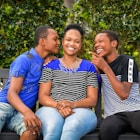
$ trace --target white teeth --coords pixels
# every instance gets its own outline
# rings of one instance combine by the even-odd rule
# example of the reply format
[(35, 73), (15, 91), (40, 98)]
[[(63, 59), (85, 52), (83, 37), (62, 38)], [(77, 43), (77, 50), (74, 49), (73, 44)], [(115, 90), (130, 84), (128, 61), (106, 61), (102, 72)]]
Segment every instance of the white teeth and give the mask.
[(74, 50), (74, 48), (68, 47), (69, 50)]
[(100, 54), (101, 53), (103, 49), (97, 49), (96, 52), (98, 54)]

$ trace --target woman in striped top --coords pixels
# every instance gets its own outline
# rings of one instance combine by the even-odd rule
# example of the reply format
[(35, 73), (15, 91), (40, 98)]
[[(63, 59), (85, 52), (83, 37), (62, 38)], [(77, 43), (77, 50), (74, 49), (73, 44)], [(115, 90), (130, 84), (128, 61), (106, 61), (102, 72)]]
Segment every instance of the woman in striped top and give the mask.
[(77, 55), (82, 46), (82, 39), (84, 32), (82, 28), (77, 24), (69, 24), (64, 30), (64, 37), (62, 41), (63, 48), (64, 52), (64, 56), (61, 58), (53, 60), (44, 66), (42, 74), (40, 80), (39, 101), (42, 106), (36, 113), (42, 122), (42, 131), (44, 140), (79, 140), (85, 135), (96, 128), (97, 123), (97, 119), (95, 114), (92, 108), (96, 105), (98, 93), (98, 81), (96, 69), (94, 65), (90, 61), (78, 58)]

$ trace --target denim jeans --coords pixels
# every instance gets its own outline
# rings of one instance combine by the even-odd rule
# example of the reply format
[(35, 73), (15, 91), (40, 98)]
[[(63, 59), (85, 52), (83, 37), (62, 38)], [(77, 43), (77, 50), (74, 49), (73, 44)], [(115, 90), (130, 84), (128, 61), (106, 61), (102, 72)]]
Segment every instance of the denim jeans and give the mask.
[(9, 129), (15, 132), (20, 135), (22, 135), (22, 134), (26, 129), (26, 127), (24, 123), (23, 116), (20, 112), (16, 111), (10, 104), (6, 103), (4, 103), (0, 102), (0, 133), (3, 127), (4, 127)]
[(85, 135), (95, 129), (97, 124), (97, 119), (95, 114), (91, 109), (83, 108), (76, 108), (72, 110), (76, 113), (74, 113), (71, 115), (65, 118), (63, 118), (60, 114), (55, 108), (49, 107), (41, 107), (36, 113), (37, 116), (41, 119), (42, 123), (42, 128), (43, 140), (79, 140)]

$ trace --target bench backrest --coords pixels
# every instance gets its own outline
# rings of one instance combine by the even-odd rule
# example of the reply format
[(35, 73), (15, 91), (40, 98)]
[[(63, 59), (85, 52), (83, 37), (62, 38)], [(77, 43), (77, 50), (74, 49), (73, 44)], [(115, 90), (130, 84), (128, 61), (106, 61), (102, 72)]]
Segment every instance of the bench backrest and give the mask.
[[(1, 88), (4, 87), (8, 79), (9, 71), (9, 69), (0, 69), (0, 88)], [(0, 90), (1, 90), (2, 89), (0, 89)]]

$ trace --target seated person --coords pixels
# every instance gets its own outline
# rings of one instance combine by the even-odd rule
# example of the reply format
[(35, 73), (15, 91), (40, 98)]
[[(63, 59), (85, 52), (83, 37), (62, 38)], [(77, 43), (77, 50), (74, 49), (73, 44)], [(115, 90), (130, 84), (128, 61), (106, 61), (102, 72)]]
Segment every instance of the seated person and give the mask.
[(95, 114), (91, 109), (96, 105), (98, 94), (98, 81), (96, 69), (94, 65), (90, 61), (78, 58), (77, 55), (82, 46), (82, 39), (84, 32), (82, 28), (77, 24), (71, 24), (65, 27), (64, 33), (64, 37), (62, 41), (63, 48), (64, 52), (64, 56), (61, 58), (53, 60), (44, 66), (41, 78), (40, 79), (39, 98), (39, 102), (42, 106), (36, 113), (42, 122), (42, 131), (44, 140), (80, 140), (83, 136), (92, 131), (96, 128), (97, 124), (97, 118)]
[(138, 74), (138, 69), (137, 65), (135, 61), (131, 56), (122, 54), (118, 54), (118, 51), (117, 51), (119, 43), (119, 39), (117, 34), (113, 31), (109, 30), (104, 30), (96, 35), (94, 41), (94, 48), (96, 53), (92, 53), (93, 57), (92, 58), (92, 63), (100, 70), (100, 74), (102, 79), (102, 85), (104, 104), (104, 118), (101, 124), (100, 131), (100, 140), (118, 140), (119, 136), (120, 135), (124, 133), (129, 131), (133, 131), (137, 133), (138, 134), (140, 134), (140, 126), (139, 122), (140, 114), (140, 95), (139, 91)]
[(32, 48), (28, 51), (20, 55), (14, 60), (10, 66), (9, 76), (8, 81), (6, 85), (2, 91), (0, 93), (0, 133), (3, 128), (7, 128), (12, 131), (16, 132), (20, 136), (20, 140), (36, 140), (37, 138), (38, 132), (40, 132), (41, 125), (41, 121), (40, 120), (35, 114), (32, 110), (36, 104), (36, 103), (38, 96), (38, 88), (39, 90), (38, 82), (39, 82), (42, 71), (42, 67), (44, 60), (49, 54), (56, 53), (59, 51), (59, 47), (60, 43), (58, 38), (59, 38), (57, 33), (52, 27), (46, 26), (39, 26), (35, 31), (34, 39), (35, 47), (36, 48)]

